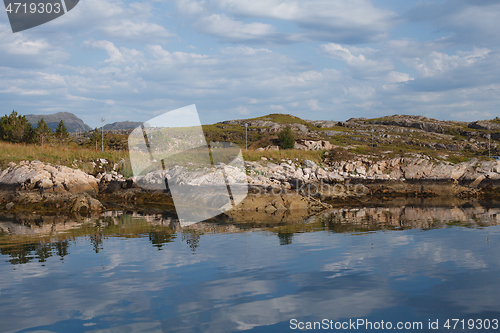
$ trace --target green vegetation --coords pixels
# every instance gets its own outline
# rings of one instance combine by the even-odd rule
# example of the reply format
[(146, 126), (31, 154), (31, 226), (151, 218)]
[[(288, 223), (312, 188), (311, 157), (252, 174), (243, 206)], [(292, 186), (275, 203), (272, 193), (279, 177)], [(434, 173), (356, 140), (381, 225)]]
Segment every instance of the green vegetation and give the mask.
[[(405, 116), (389, 116), (371, 119), (359, 119), (355, 122), (351, 121), (343, 126), (334, 126), (330, 128), (320, 128), (294, 116), (283, 114), (272, 114), (267, 116), (244, 120), (229, 124), (218, 123), (210, 125), (203, 125), (202, 129), (207, 142), (232, 142), (244, 148), (248, 137), (248, 150), (242, 149), (245, 159), (251, 161), (260, 160), (264, 157), (271, 160), (292, 159), (302, 160), (309, 159), (319, 163), (326, 157), (331, 161), (355, 158), (356, 155), (364, 155), (374, 160), (419, 154), (426, 155), (432, 158), (457, 163), (488, 155), (486, 133), (497, 134), (499, 131), (469, 129), (467, 123), (453, 122), (443, 122), (438, 124), (444, 133), (427, 132), (419, 129), (402, 126), (388, 126), (369, 123), (378, 120), (394, 120)], [(42, 118), (34, 129), (25, 118), (15, 111), (0, 118), (0, 167), (5, 167), (10, 161), (35, 160), (81, 168), (92, 173), (91, 162), (99, 158), (106, 158), (113, 164), (123, 159), (128, 162), (121, 163), (124, 175), (131, 175), (128, 148), (128, 134), (123, 132), (119, 134), (108, 132), (103, 135), (99, 129), (77, 135), (73, 133), (68, 133), (62, 120), (53, 133)], [(328, 152), (327, 157), (324, 151), (305, 151), (292, 149), (295, 141), (302, 140), (325, 140), (338, 147)], [(173, 134), (164, 135), (154, 132), (154, 138), (166, 146), (168, 151), (173, 150), (184, 151), (182, 144), (183, 139)], [(276, 128), (249, 126), (247, 130), (242, 124), (254, 120), (270, 121), (287, 126), (280, 133), (275, 132)], [(181, 154), (182, 160), (169, 159), (165, 164), (181, 162), (185, 164), (198, 155)], [(498, 139), (492, 139), (491, 155), (498, 155)], [(292, 130), (300, 123), (308, 128), (310, 132)], [(280, 145), (281, 151), (261, 150), (256, 149)], [(370, 128), (375, 128), (374, 147), (372, 147)], [(328, 136), (323, 131), (339, 131), (338, 135)], [(424, 117), (412, 117), (418, 121), (426, 122)], [(104, 139), (104, 153), (100, 151)], [(490, 121), (500, 122), (498, 117)]]
[(68, 140), (69, 140), (69, 135), (65, 126), (63, 120), (61, 120), (58, 125), (55, 132), (54, 133), (55, 138), (60, 141), (65, 142)]
[(301, 124), (307, 126), (310, 130), (317, 129), (317, 127), (300, 118), (291, 115), (285, 114), (271, 114), (269, 115), (256, 118), (255, 119), (267, 121), (272, 121), (279, 124)]
[(470, 158), (463, 156), (448, 156), (446, 159), (447, 161), (455, 164), (463, 162), (467, 162), (470, 161)]
[(37, 143), (41, 144), (42, 148), (46, 142), (48, 138), (52, 136), (52, 132), (51, 130), (46, 123), (43, 118), (39, 120), (37, 125), (35, 129), (34, 130), (35, 139)]
[(32, 128), (25, 116), (18, 115), (16, 111), (12, 111), (10, 115), (3, 116), (0, 120), (0, 139), (4, 141), (12, 142), (16, 143), (27, 142), (32, 142), (33, 133)]
[[(103, 152), (79, 147), (75, 145), (67, 147), (55, 146), (46, 145), (42, 147), (32, 144), (23, 144), (3, 142), (0, 141), (0, 167), (5, 168), (9, 162), (19, 162), (25, 160), (38, 160), (47, 163), (77, 167), (87, 172), (93, 172), (93, 168), (91, 162), (101, 158), (107, 159), (111, 165), (118, 162), (121, 171), (130, 176), (131, 175), (128, 152), (126, 151), (107, 151)], [(123, 158), (126, 162), (119, 163)]]
[(331, 131), (346, 132), (350, 132), (351, 130), (351, 129), (341, 126), (336, 126), (332, 127), (323, 127), (316, 130), (325, 131)]
[(298, 150), (293, 149), (293, 150), (264, 151), (250, 150), (244, 150), (242, 151), (244, 159), (248, 161), (254, 161), (261, 160), (262, 156), (270, 160), (274, 160), (278, 161), (284, 159), (295, 160), (302, 161), (306, 159), (311, 160), (317, 163), (321, 163), (323, 157), (326, 151), (319, 150), (311, 151), (306, 151)]
[(280, 141), (280, 145), (281, 149), (293, 149), (295, 144), (295, 139), (294, 135), (292, 131), (289, 127), (285, 127), (279, 134), (278, 137)]

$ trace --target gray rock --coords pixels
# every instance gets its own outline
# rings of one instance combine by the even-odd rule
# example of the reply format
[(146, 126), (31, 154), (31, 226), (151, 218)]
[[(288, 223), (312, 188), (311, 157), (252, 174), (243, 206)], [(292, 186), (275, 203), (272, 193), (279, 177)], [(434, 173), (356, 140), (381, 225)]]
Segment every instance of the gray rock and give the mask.
[(334, 148), (336, 147), (330, 143), (330, 142), (322, 140), (318, 141), (310, 140), (298, 140), (295, 144), (294, 148), (296, 149), (305, 150), (330, 150)]
[(313, 161), (309, 160), (304, 160), (304, 165), (308, 168), (313, 169), (317, 168), (317, 164)]
[(79, 213), (82, 209), (86, 209), (88, 211), (98, 211), (103, 209), (104, 208), (102, 204), (97, 200), (88, 196), (84, 195), (81, 195), (76, 198), (72, 207), (71, 211), (75, 213)]
[(332, 136), (345, 135), (346, 133), (347, 132), (337, 131), (329, 130), (327, 131), (322, 131), (319, 133), (323, 133), (321, 134), (328, 136)]
[(328, 174), (328, 178), (330, 182), (343, 182), (344, 180), (344, 178), (338, 174), (333, 172), (332, 172)]
[(63, 166), (54, 166), (37, 161), (21, 161), (18, 165), (12, 164), (0, 174), (0, 184), (5, 184), (17, 186), (24, 190), (43, 189), (43, 190), (58, 193), (70, 193), (74, 194), (83, 193), (96, 193), (98, 189), (97, 182), (95, 178), (78, 169), (74, 169)]
[(294, 130), (298, 131), (304, 133), (310, 132), (309, 131), (308, 127), (302, 124), (291, 124), (290, 127), (293, 131)]
[(484, 120), (482, 121), (478, 121), (472, 122), (468, 124), (468, 127), (472, 129), (489, 130), (500, 130), (500, 122), (497, 122), (488, 120)]

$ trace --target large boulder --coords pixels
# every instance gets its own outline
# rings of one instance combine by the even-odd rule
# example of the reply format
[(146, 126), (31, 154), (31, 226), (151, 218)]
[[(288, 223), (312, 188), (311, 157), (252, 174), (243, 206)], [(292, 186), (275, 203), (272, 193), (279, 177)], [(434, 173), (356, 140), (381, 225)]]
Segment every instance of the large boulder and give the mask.
[(488, 130), (500, 130), (500, 122), (488, 120), (483, 120), (481, 121), (475, 121), (468, 124), (468, 127), (473, 129)]
[(78, 194), (83, 193), (95, 194), (98, 190), (98, 184), (95, 178), (80, 170), (62, 166), (54, 166), (37, 161), (23, 161), (18, 164), (10, 163), (8, 168), (2, 171), (0, 175), (0, 185), (11, 187), (22, 190), (41, 190), (45, 192)]
[(322, 140), (318, 141), (310, 140), (299, 140), (295, 143), (294, 148), (296, 149), (309, 151), (307, 150), (330, 150), (336, 147), (336, 146), (331, 144), (330, 142)]

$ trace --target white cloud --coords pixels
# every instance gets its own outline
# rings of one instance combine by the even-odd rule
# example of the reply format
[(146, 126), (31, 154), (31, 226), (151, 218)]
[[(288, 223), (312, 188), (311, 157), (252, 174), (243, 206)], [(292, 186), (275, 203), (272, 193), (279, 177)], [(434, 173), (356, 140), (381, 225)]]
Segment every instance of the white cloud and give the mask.
[(220, 7), (232, 14), (244, 17), (268, 18), (292, 22), (309, 31), (308, 34), (310, 38), (324, 40), (335, 39), (342, 42), (349, 42), (372, 41), (377, 40), (385, 36), (387, 31), (393, 24), (396, 15), (392, 12), (374, 7), (369, 1), (363, 0), (343, 1), (331, 0), (292, 1), (278, 0), (214, 0)]
[(496, 1), (445, 0), (438, 2), (428, 1), (420, 3), (409, 11), (406, 16), (411, 20), (417, 22), (430, 22), (432, 28), (441, 33), (451, 34), (451, 40), (457, 44), (496, 47), (500, 41), (500, 37), (497, 31), (500, 8), (500, 4)]
[(418, 70), (422, 76), (434, 76), (449, 71), (457, 69), (458, 67), (469, 66), (485, 58), (491, 50), (483, 48), (482, 49), (474, 48), (473, 51), (460, 51), (455, 55), (449, 55), (445, 53), (434, 51), (431, 52), (423, 58), (407, 58), (403, 60), (411, 67)]
[(247, 24), (243, 24), (241, 21), (237, 21), (230, 18), (223, 14), (214, 14), (203, 18), (195, 24), (200, 27), (204, 32), (221, 38), (226, 41), (247, 41), (266, 38), (275, 34), (275, 29), (272, 25), (255, 22)]
[(324, 108), (321, 108), (318, 104), (318, 100), (310, 100), (306, 102), (310, 110), (315, 111), (321, 110)]
[(108, 36), (118, 38), (134, 39), (141, 38), (144, 36), (159, 38), (167, 38), (175, 36), (163, 27), (159, 25), (154, 23), (140, 22), (133, 22), (129, 20), (122, 20), (112, 25), (105, 25), (102, 29)]
[(143, 55), (142, 53), (134, 49), (128, 49), (124, 47), (118, 48), (112, 42), (104, 40), (99, 41), (85, 41), (83, 45), (105, 50), (108, 53), (109, 59), (105, 60), (105, 63), (109, 63), (115, 65), (124, 63), (128, 66), (139, 61)]
[(353, 78), (357, 80), (367, 80), (369, 81), (385, 79), (394, 68), (394, 66), (390, 59), (379, 54), (381, 52), (370, 48), (359, 48), (351, 46), (343, 46), (333, 43), (329, 43), (320, 45), (320, 53), (328, 57), (342, 61), (346, 64), (348, 73)]
[(238, 107), (234, 110), (235, 112), (236, 113), (240, 115), (249, 115), (251, 113), (249, 109), (245, 107), (240, 106)]
[[(386, 36), (389, 28), (393, 25), (396, 16), (393, 12), (376, 8), (368, 1), (364, 0), (345, 1), (331, 0), (292, 1), (274, 0), (268, 1), (260, 0), (252, 1), (216, 0), (211, 2), (191, 0), (177, 0), (176, 4), (179, 12), (192, 17), (199, 32), (211, 35), (228, 42), (241, 42), (248, 41), (279, 44), (311, 40), (322, 40), (349, 43), (367, 42), (379, 40)], [(287, 21), (293, 23), (301, 32), (277, 32), (276, 27), (271, 24), (258, 22), (244, 23), (229, 16), (230, 15), (246, 19), (269, 19), (276, 20), (276, 25), (281, 21)]]
[[(0, 57), (2, 60), (0, 66), (19, 68), (37, 68), (49, 66), (67, 60), (69, 55), (62, 46), (52, 45), (47, 38), (43, 38), (39, 35), (32, 35), (22, 32), (14, 34), (7, 32), (5, 33), (0, 33)], [(0, 24), (0, 31), (8, 31), (10, 28), (3, 24)]]
[(205, 3), (205, 1), (191, 0), (176, 0), (176, 6), (179, 12), (184, 15), (197, 15), (202, 14), (206, 12)]
[[(453, 6), (446, 0), (443, 6), (431, 3), (421, 14), (410, 10), (408, 25), (396, 32), (404, 34), (406, 28), (417, 28), (415, 33), (396, 40), (386, 40), (396, 22), (397, 15), (393, 11), (377, 8), (368, 0), (348, 2), (319, 0), (304, 1), (264, 0), (250, 1), (216, 0), (211, 1), (177, 0), (170, 5), (162, 2), (139, 3), (116, 0), (84, 0), (68, 14), (43, 26), (48, 33), (41, 29), (13, 34), (0, 34), (0, 93), (6, 109), (14, 108), (25, 114), (45, 110), (72, 111), (91, 123), (102, 113), (115, 120), (142, 120), (156, 113), (195, 103), (210, 122), (233, 117), (263, 115), (274, 109), (310, 119), (310, 110), (316, 110), (313, 117), (343, 120), (351, 116), (378, 116), (390, 113), (422, 113), (437, 118), (471, 119), (493, 115), (500, 106), (498, 80), (500, 73), (499, 38), (492, 36), (496, 31), (480, 36), (479, 32), (491, 27), (491, 18), (500, 12), (494, 4), (480, 6), (460, 0)], [(427, 41), (428, 33), (415, 22), (429, 21), (432, 29), (445, 32)], [(466, 33), (470, 21), (478, 44), (468, 37), (458, 41)], [(229, 47), (214, 44), (214, 40), (236, 44)], [(491, 11), (483, 23), (478, 18), (484, 11)], [(4, 17), (0, 29), (9, 30)]]
[(287, 109), (282, 105), (271, 105), (269, 106), (271, 110), (285, 111)]
[(127, 41), (144, 42), (164, 43), (170, 38), (176, 36), (161, 25), (151, 21), (153, 18), (153, 9), (149, 3), (129, 3), (118, 0), (87, 0), (85, 1), (80, 1), (74, 9), (61, 17), (46, 24), (46, 29), (53, 29), (56, 31), (70, 32), (74, 34), (86, 33), (101, 34), (101, 38)]
[(353, 55), (349, 49), (345, 48), (338, 44), (332, 43), (327, 43), (329, 44), (324, 44), (320, 46), (320, 50), (326, 55), (333, 58), (345, 61), (347, 63), (353, 65), (357, 65), (368, 62), (363, 54)]

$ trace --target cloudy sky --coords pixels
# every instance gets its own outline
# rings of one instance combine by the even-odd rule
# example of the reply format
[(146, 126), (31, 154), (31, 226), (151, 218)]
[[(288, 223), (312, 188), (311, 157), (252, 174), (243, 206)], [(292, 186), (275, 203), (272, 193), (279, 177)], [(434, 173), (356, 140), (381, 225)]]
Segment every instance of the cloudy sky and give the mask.
[(73, 112), (91, 126), (99, 126), (101, 117), (106, 117), (106, 123), (125, 120), (145, 121), (166, 111), (195, 103), (203, 123), (259, 116), (271, 113), (287, 113), (308, 119), (346, 120), (351, 117), (374, 117), (393, 114), (417, 114), (435, 118), (467, 121), (500, 116), (500, 69), (499, 42), (500, 2), (493, 0), (398, 1), (394, 0), (150, 0), (139, 2), (112, 0), (82, 0), (74, 9), (58, 19), (26, 31), (12, 34), (6, 12), (0, 13), (0, 98), (3, 114), (15, 110), (22, 114), (46, 114), (64, 111)]

